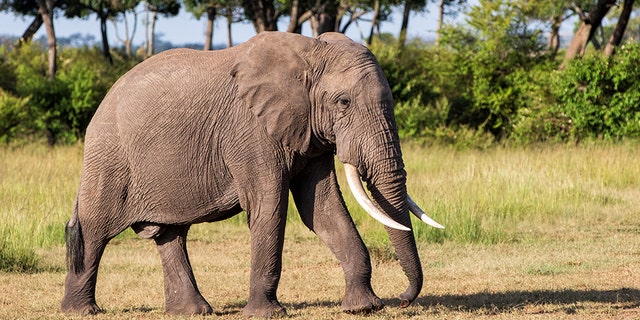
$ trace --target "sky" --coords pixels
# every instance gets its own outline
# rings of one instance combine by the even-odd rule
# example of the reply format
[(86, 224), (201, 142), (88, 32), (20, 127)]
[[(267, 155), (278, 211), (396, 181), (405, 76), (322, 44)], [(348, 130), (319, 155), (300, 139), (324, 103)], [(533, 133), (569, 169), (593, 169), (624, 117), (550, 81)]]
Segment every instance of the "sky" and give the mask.
[[(175, 45), (190, 43), (204, 43), (204, 35), (206, 24), (206, 19), (197, 20), (189, 13), (183, 9), (178, 16), (169, 18), (159, 17), (156, 23), (156, 39), (171, 42)], [(95, 41), (101, 41), (99, 21), (93, 15), (86, 19), (67, 19), (58, 15), (54, 21), (54, 26), (57, 37), (67, 37), (73, 34), (91, 35), (95, 37)], [(435, 38), (437, 19), (436, 6), (432, 4), (426, 8), (431, 12), (411, 13), (408, 31), (408, 38), (419, 37), (426, 40)], [(0, 35), (6, 35), (21, 36), (31, 22), (33, 18), (16, 16), (12, 14), (0, 13)], [(232, 24), (232, 41), (237, 44), (245, 41), (255, 34), (255, 29), (250, 22)], [(358, 25), (352, 24), (348, 29), (346, 35), (357, 41), (361, 41), (369, 35), (370, 23), (362, 20)], [(381, 31), (398, 36), (402, 18), (400, 8), (394, 10), (391, 21), (381, 23)], [(215, 22), (213, 41), (215, 45), (226, 46), (226, 20), (219, 18)], [(138, 17), (137, 29), (133, 39), (134, 46), (144, 43), (144, 27), (142, 23), (144, 14), (140, 13)], [(109, 22), (107, 31), (110, 46), (120, 46), (121, 44), (117, 39), (113, 24)], [(279, 22), (278, 30), (286, 30), (289, 20), (284, 16)], [(302, 34), (312, 36), (308, 23), (304, 23)], [(124, 23), (118, 23), (118, 30), (124, 39)], [(45, 34), (43, 25), (35, 36), (36, 39)]]

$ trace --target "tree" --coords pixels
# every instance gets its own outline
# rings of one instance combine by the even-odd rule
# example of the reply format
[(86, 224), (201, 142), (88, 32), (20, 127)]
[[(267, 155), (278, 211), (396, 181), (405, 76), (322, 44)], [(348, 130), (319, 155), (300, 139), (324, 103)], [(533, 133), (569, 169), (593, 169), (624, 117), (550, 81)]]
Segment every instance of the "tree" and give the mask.
[(314, 37), (326, 32), (338, 32), (345, 33), (350, 26), (358, 21), (369, 12), (373, 12), (373, 19), (372, 28), (376, 26), (380, 18), (386, 19), (389, 1), (371, 1), (331, 0), (301, 1), (294, 0), (290, 2), (291, 6), (290, 13), (291, 19), (287, 31), (300, 33), (302, 24), (308, 21)]
[[(123, 9), (120, 15), (112, 18), (111, 20), (114, 26), (115, 31), (117, 39), (124, 44), (125, 50), (125, 55), (130, 58), (132, 55), (132, 44), (133, 38), (136, 32), (137, 26), (137, 15), (136, 8), (140, 0), (123, 0), (122, 5)], [(117, 26), (119, 16), (122, 16), (122, 20), (124, 25), (124, 37), (121, 37)], [(127, 17), (127, 12), (130, 12), (133, 16), (133, 24), (131, 33), (129, 33), (129, 21)]]
[[(160, 14), (165, 17), (175, 16), (179, 13), (180, 7), (180, 2), (177, 0), (148, 0), (144, 1), (146, 16), (145, 27), (146, 25), (145, 36), (145, 56), (148, 57), (154, 54), (155, 32), (155, 26), (158, 14)], [(151, 13), (151, 17), (149, 17), (149, 13)]]
[[(380, 1), (349, 1), (341, 0), (337, 20), (337, 32), (345, 33), (350, 26), (360, 20), (366, 13), (372, 12), (375, 20), (379, 20), (383, 16), (386, 20), (386, 15), (381, 15), (380, 6), (385, 4), (385, 10), (388, 1), (384, 1), (384, 4), (381, 4)], [(347, 16), (348, 18), (345, 23), (342, 23)]]
[(479, 0), (477, 5), (472, 7), (469, 13), (466, 26), (455, 28), (445, 28), (441, 42), (441, 49), (448, 49), (453, 52), (452, 59), (457, 62), (455, 71), (450, 73), (458, 79), (455, 88), (458, 97), (452, 98), (458, 101), (451, 104), (447, 121), (451, 124), (462, 125), (492, 133), (495, 137), (500, 138), (508, 136), (513, 127), (519, 109), (528, 93), (527, 87), (520, 85), (524, 75), (546, 58), (543, 54), (544, 46), (540, 36), (542, 30), (536, 29), (522, 4), (509, 0)]
[(618, 20), (616, 27), (607, 44), (604, 50), (605, 55), (610, 56), (614, 55), (615, 48), (619, 46), (622, 41), (628, 23), (631, 15), (633, 5), (636, 0), (624, 0), (623, 5), (622, 11)]
[[(441, 31), (443, 27), (444, 23), (444, 16), (449, 15), (453, 16), (457, 14), (460, 9), (467, 3), (467, 0), (438, 0), (438, 22), (436, 36), (436, 43), (438, 43), (441, 35)], [(458, 6), (458, 10), (452, 9), (456, 4)]]
[(110, 47), (108, 42), (107, 29), (107, 22), (111, 19), (115, 19), (120, 13), (128, 8), (126, 1), (112, 0), (64, 0), (66, 5), (65, 16), (72, 18), (78, 17), (83, 18), (95, 13), (100, 23), (100, 28), (102, 40), (102, 51), (105, 58), (111, 63), (113, 63), (113, 59), (110, 52)]
[(219, 15), (224, 16), (226, 21), (227, 27), (227, 48), (233, 46), (232, 35), (232, 24), (234, 23), (243, 21), (244, 17), (240, 0), (226, 0), (220, 5), (219, 10)]
[(400, 48), (404, 47), (406, 42), (407, 32), (410, 14), (411, 11), (422, 11), (426, 6), (426, 0), (405, 0), (403, 8), (403, 17), (402, 21), (399, 35), (398, 40), (398, 44)]
[(572, 15), (576, 13), (569, 8), (577, 3), (573, 1), (543, 0), (536, 1), (534, 0), (519, 0), (519, 4), (523, 12), (526, 16), (549, 26), (549, 33), (547, 39), (547, 49), (550, 54), (549, 58), (553, 60), (560, 46), (560, 36), (559, 32), (563, 22), (567, 20)]
[(56, 0), (37, 0), (38, 8), (38, 12), (42, 18), (46, 30), (47, 38), (48, 69), (48, 77), (49, 81), (53, 81), (55, 77), (57, 68), (57, 49), (55, 32), (53, 19), (54, 1)]
[(282, 13), (281, 11), (277, 10), (276, 4), (271, 0), (259, 0), (255, 1), (243, 0), (242, 3), (246, 17), (252, 22), (257, 33), (265, 31), (277, 31), (277, 21)]
[(23, 36), (20, 40), (22, 42), (28, 42), (32, 37), (40, 26), (44, 24), (46, 29), (48, 65), (48, 80), (52, 82), (55, 77), (57, 69), (57, 47), (56, 40), (53, 17), (56, 0), (34, 0), (20, 1), (2, 0), (0, 3), (0, 11), (12, 11), (21, 15), (35, 16), (34, 22), (28, 28)]
[[(595, 6), (591, 9), (587, 15), (579, 14), (582, 22), (566, 52), (564, 60), (560, 67), (563, 69), (567, 62), (575, 57), (584, 55), (587, 45), (592, 39), (597, 29), (601, 26), (602, 20), (616, 2), (615, 0), (598, 0)], [(578, 7), (576, 11), (581, 12), (581, 11)]]
[(198, 21), (206, 12), (207, 21), (207, 25), (205, 31), (205, 41), (204, 45), (203, 50), (211, 50), (212, 46), (214, 30), (214, 22), (217, 15), (217, 8), (219, 4), (217, 0), (184, 0), (185, 6), (187, 11), (191, 12)]

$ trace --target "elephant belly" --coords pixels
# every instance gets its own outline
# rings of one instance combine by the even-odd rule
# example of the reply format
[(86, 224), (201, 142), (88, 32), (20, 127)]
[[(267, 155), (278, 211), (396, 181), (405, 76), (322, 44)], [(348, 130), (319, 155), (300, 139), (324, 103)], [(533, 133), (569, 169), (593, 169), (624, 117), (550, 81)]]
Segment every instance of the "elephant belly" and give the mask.
[(192, 166), (165, 165), (151, 166), (156, 169), (143, 169), (133, 170), (132, 179), (129, 189), (128, 207), (138, 212), (133, 215), (145, 217), (145, 221), (167, 224), (189, 224), (226, 219), (240, 212), (240, 208), (236, 189), (231, 178), (219, 173), (216, 179), (210, 178), (216, 175), (201, 167), (197, 169)]

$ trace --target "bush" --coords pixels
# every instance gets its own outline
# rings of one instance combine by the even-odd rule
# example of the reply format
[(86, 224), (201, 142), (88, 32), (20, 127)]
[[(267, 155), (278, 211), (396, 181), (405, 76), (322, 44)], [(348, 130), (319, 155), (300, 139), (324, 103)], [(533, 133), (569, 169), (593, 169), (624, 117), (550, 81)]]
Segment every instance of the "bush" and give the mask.
[(33, 44), (16, 48), (10, 52), (3, 52), (0, 61), (5, 61), (0, 67), (11, 75), (0, 79), (0, 84), (15, 91), (15, 96), (5, 92), (0, 100), (0, 140), (7, 141), (21, 136), (45, 136), (49, 144), (64, 143), (71, 143), (82, 139), (88, 124), (95, 111), (111, 86), (120, 76), (138, 62), (125, 60), (116, 56), (113, 65), (106, 62), (97, 48), (69, 48), (59, 51), (59, 68), (56, 76), (51, 82), (45, 77), (47, 60), (43, 50), (40, 46)]
[(577, 140), (586, 139), (602, 138), (610, 140), (619, 140), (624, 137), (633, 138), (640, 138), (640, 82), (640, 44), (630, 44), (620, 48), (615, 56), (611, 59), (600, 54), (594, 54), (570, 62), (565, 69), (556, 75), (552, 90), (557, 101), (555, 108), (559, 114), (565, 115), (568, 119), (571, 137)]
[(28, 105), (28, 98), (18, 98), (1, 89), (0, 90), (0, 142), (5, 143), (20, 135), (20, 124), (23, 123), (26, 117)]
[(397, 45), (395, 40), (377, 41), (370, 48), (375, 55), (390, 85), (395, 105), (395, 114), (400, 138), (412, 138), (425, 136), (436, 127), (443, 124), (446, 114), (442, 116), (441, 110), (435, 108), (438, 95), (433, 84), (435, 80), (432, 75), (438, 75), (433, 70), (431, 60), (432, 52), (426, 48), (425, 44), (418, 41), (414, 41), (401, 50)]

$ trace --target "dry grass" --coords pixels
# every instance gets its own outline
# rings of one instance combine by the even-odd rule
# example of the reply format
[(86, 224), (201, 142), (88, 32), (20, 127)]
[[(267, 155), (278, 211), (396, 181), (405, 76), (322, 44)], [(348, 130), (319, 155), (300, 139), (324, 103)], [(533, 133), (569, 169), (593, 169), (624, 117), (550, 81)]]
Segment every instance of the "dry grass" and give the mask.
[[(405, 287), (406, 281), (397, 262), (374, 262), (373, 288), (389, 306), (368, 319), (438, 318), (465, 319), (477, 318), (510, 319), (516, 318), (577, 319), (593, 318), (640, 319), (640, 231), (630, 229), (611, 230), (595, 233), (576, 230), (556, 239), (548, 239), (540, 242), (491, 245), (475, 244), (461, 245), (453, 243), (420, 245), (425, 273), (425, 285), (421, 297), (408, 309), (399, 309), (397, 296)], [(97, 291), (98, 302), (107, 311), (91, 319), (180, 319), (185, 317), (171, 317), (163, 314), (162, 268), (152, 241), (134, 239), (114, 240), (106, 251), (101, 267)], [(315, 236), (298, 225), (288, 228), (284, 254), (283, 276), (279, 288), (279, 298), (294, 319), (355, 319), (360, 317), (343, 314), (338, 306), (344, 289), (341, 268), (325, 246), (318, 241)], [(206, 233), (224, 232), (225, 236), (210, 241), (194, 240), (189, 243), (191, 258), (201, 291), (212, 305), (217, 315), (224, 319), (239, 319), (248, 294), (249, 260), (248, 230), (242, 227), (221, 227), (211, 224), (194, 227), (207, 229)], [(63, 290), (64, 272), (54, 270), (33, 274), (0, 274), (0, 319), (63, 319), (67, 317), (59, 312), (58, 306)], [(38, 251), (44, 263), (61, 266), (64, 253), (61, 247)]]
[[(420, 297), (410, 308), (399, 309), (397, 296), (406, 288), (406, 280), (398, 264), (384, 254), (385, 242), (381, 228), (369, 219), (360, 215), (346, 195), (359, 227), (374, 255), (373, 287), (376, 292), (387, 304), (387, 308), (366, 318), (371, 319), (540, 319), (640, 319), (640, 148), (634, 145), (613, 146), (545, 147), (538, 149), (495, 149), (488, 151), (461, 151), (441, 149), (404, 148), (410, 187), (416, 199), (438, 220), (448, 226), (445, 231), (417, 228), (426, 282)], [(64, 250), (55, 229), (46, 237), (52, 226), (61, 225), (68, 216), (77, 179), (79, 148), (74, 147), (55, 150), (21, 149), (0, 155), (0, 200), (4, 201), (0, 214), (3, 245), (24, 241), (36, 251), (40, 267), (37, 273), (0, 273), (0, 319), (70, 319), (58, 311), (64, 280)], [(98, 278), (97, 301), (106, 312), (90, 319), (185, 319), (202, 317), (170, 317), (163, 314), (162, 268), (153, 242), (126, 236), (115, 239), (107, 248)], [(282, 278), (279, 288), (279, 297), (293, 319), (357, 319), (361, 317), (341, 313), (340, 302), (344, 288), (342, 270), (327, 248), (293, 216), (287, 227)], [(220, 319), (238, 319), (248, 296), (249, 264), (249, 236), (247, 227), (236, 221), (193, 226), (188, 249), (200, 288)]]

